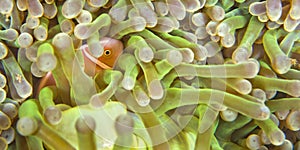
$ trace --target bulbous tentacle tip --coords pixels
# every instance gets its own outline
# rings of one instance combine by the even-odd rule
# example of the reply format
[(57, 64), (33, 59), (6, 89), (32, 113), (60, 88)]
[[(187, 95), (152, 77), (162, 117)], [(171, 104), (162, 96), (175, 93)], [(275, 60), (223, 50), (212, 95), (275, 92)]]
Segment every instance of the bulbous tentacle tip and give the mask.
[(48, 107), (46, 110), (45, 108), (44, 114), (45, 120), (52, 125), (56, 125), (60, 123), (62, 119), (62, 111), (58, 108), (54, 106), (52, 106)]
[(271, 143), (274, 145), (278, 146), (283, 144), (285, 140), (286, 137), (284, 132), (280, 130), (273, 132), (270, 136), (269, 138)]
[(38, 124), (37, 120), (34, 119), (29, 117), (22, 117), (24, 118), (20, 118), (17, 123), (17, 129), (20, 134), (24, 136), (28, 136), (34, 134), (38, 129)]
[(273, 63), (272, 61), (272, 66), (274, 70), (275, 71), (279, 74), (284, 74), (288, 72), (292, 65), (291, 60), (288, 56), (284, 55), (280, 55), (276, 57), (275, 56)]
[(93, 117), (85, 115), (80, 117), (79, 117), (76, 122), (75, 127), (78, 132), (83, 133), (89, 133), (93, 132), (96, 128), (96, 123)]
[(258, 109), (260, 110), (258, 113), (257, 118), (254, 119), (261, 120), (265, 120), (269, 118), (271, 114), (271, 113), (270, 109), (266, 106), (262, 106)]
[(127, 115), (123, 114), (125, 115), (120, 115), (116, 118), (115, 127), (117, 134), (121, 136), (123, 135), (127, 135), (132, 133), (134, 129), (133, 126), (134, 128), (134, 121), (131, 116), (130, 117), (127, 113)]
[(4, 150), (8, 148), (8, 144), (5, 138), (1, 137), (0, 138), (0, 148)]

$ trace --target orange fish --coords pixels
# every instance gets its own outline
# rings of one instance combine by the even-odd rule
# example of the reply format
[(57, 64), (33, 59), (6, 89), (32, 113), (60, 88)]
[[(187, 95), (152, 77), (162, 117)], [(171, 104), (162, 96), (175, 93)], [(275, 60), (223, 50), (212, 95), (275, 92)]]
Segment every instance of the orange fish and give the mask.
[[(84, 57), (84, 61), (85, 67), (84, 65), (84, 70), (88, 75), (93, 76), (100, 71), (107, 69), (112, 69), (118, 57), (122, 54), (123, 50), (123, 44), (121, 41), (107, 37), (105, 37), (100, 39), (100, 41), (99, 41), (104, 48), (104, 51), (102, 56), (97, 59), (91, 55), (90, 55), (87, 44), (81, 46), (81, 49), (83, 53)], [(46, 86), (55, 85), (55, 81), (53, 77), (51, 72), (48, 72), (41, 80), (38, 87), (37, 94), (44, 87)]]
[(83, 45), (81, 48), (84, 55), (85, 71), (87, 74), (92, 76), (94, 75), (101, 70), (106, 69), (112, 69), (117, 59), (123, 51), (123, 45), (121, 41), (114, 39), (106, 37), (105, 37), (100, 40), (101, 45), (104, 47), (104, 51), (102, 56), (98, 58), (98, 59), (90, 55), (89, 52), (87, 44)]

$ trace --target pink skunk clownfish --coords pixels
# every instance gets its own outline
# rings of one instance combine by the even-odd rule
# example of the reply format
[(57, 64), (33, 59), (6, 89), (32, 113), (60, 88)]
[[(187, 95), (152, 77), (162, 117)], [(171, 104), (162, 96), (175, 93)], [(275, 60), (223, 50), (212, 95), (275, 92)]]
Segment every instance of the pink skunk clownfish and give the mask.
[(81, 46), (82, 51), (84, 55), (85, 71), (87, 74), (92, 76), (96, 74), (98, 72), (104, 69), (112, 69), (118, 57), (122, 54), (123, 50), (123, 45), (121, 41), (114, 39), (106, 37), (102, 38), (101, 37), (100, 44), (104, 47), (104, 51), (102, 56), (98, 58), (98, 59), (92, 56), (89, 52), (87, 44)]
[[(98, 58), (98, 59), (90, 55), (87, 44), (82, 45), (81, 48), (84, 58), (84, 70), (88, 75), (93, 76), (97, 73), (103, 70), (108, 69), (112, 69), (118, 57), (122, 54), (123, 50), (123, 44), (121, 41), (107, 37), (102, 37), (99, 41), (104, 48), (104, 50), (103, 55)], [(56, 84), (51, 72), (48, 72), (41, 80), (38, 87), (37, 92), (38, 93), (44, 87)]]

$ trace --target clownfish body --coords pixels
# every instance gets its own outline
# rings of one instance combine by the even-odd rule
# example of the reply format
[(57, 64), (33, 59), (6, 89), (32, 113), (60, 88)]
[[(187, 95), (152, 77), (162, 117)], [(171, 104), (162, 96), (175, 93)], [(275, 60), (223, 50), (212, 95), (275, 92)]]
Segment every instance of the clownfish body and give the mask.
[[(108, 69), (112, 69), (116, 61), (123, 51), (123, 44), (121, 41), (114, 39), (106, 37), (102, 38), (101, 38), (99, 42), (100, 42), (104, 49), (103, 55), (98, 58), (98, 59), (90, 55), (87, 44), (82, 45), (81, 48), (84, 58), (84, 70), (88, 75), (93, 76), (97, 73), (103, 70)], [(48, 72), (41, 80), (38, 87), (37, 92), (38, 93), (44, 87), (57, 84), (56, 83), (51, 72)]]

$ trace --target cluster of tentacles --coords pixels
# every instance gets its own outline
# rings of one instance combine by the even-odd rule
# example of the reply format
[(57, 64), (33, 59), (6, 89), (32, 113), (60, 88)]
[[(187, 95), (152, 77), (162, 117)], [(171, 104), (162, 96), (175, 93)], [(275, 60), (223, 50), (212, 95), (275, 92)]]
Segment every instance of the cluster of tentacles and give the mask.
[(265, 150), (270, 149), (285, 150), (300, 149), (300, 63), (300, 0), (287, 1), (273, 0), (260, 1), (256, 0), (0, 0), (0, 149), (85, 149), (155, 149), (159, 150), (176, 149), (219, 150), (224, 149), (233, 150), (254, 149)]

